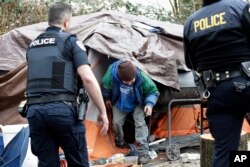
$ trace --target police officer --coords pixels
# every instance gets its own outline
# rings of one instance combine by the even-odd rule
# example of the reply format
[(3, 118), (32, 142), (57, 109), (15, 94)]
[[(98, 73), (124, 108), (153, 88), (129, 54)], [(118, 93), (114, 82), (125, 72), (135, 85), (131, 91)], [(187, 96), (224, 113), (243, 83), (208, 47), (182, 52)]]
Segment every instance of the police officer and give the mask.
[(213, 167), (229, 167), (229, 156), (230, 150), (237, 150), (239, 143), (241, 130), (245, 113), (250, 111), (249, 101), (250, 97), (249, 77), (243, 71), (249, 68), (250, 54), (250, 43), (249, 39), (250, 35), (250, 5), (241, 0), (204, 0), (202, 8), (190, 16), (186, 21), (184, 27), (184, 48), (186, 63), (189, 68), (194, 69), (203, 74), (203, 79), (209, 92), (207, 116), (209, 123), (210, 131), (215, 140), (213, 159)]
[(64, 150), (65, 156), (69, 167), (89, 167), (87, 149), (85, 135), (85, 128), (82, 122), (77, 119), (76, 101), (77, 91), (77, 76), (79, 75), (88, 93), (100, 112), (99, 116), (102, 121), (102, 127), (100, 132), (103, 136), (107, 133), (109, 124), (104, 103), (102, 97), (99, 85), (91, 69), (86, 55), (86, 51), (81, 42), (77, 39), (75, 35), (66, 32), (69, 28), (72, 15), (72, 8), (65, 4), (58, 2), (51, 6), (48, 15), (48, 21), (49, 27), (31, 43), (27, 51), (28, 73), (27, 89), (28, 109), (27, 116), (30, 128), (31, 146), (33, 154), (37, 156), (39, 161), (38, 167), (60, 167), (58, 154), (59, 146)]

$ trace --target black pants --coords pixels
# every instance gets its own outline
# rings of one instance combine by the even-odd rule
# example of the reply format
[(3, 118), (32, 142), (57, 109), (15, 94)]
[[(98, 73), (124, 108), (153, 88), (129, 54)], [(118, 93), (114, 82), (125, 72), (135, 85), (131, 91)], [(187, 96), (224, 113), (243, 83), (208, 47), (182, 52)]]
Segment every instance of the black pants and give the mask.
[(64, 150), (65, 156), (69, 167), (89, 167), (87, 149), (85, 135), (85, 128), (82, 122), (78, 122), (77, 118), (76, 107), (68, 105), (62, 102), (53, 103), (39, 104), (29, 106), (27, 116), (30, 128), (31, 146), (32, 153), (38, 157), (39, 162), (38, 167), (60, 167), (59, 159), (58, 154), (59, 146)]
[(209, 123), (210, 131), (215, 140), (214, 148), (213, 161), (213, 167), (229, 167), (229, 152), (232, 150), (237, 150), (239, 145), (241, 129), (242, 127), (244, 117), (246, 112), (250, 112), (250, 87), (247, 87), (243, 90), (241, 92), (237, 91), (234, 82), (240, 83), (244, 85), (250, 80), (248, 78), (241, 76), (228, 80), (222, 81), (217, 84), (216, 88), (210, 90), (211, 95), (208, 101), (208, 109), (207, 116)]

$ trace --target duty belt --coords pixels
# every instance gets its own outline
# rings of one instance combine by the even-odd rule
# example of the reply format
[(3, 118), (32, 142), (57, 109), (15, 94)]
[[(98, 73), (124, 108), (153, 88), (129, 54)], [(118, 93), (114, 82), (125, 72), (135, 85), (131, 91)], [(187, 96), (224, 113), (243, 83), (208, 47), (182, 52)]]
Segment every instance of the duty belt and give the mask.
[(242, 72), (238, 69), (236, 70), (226, 70), (222, 72), (220, 71), (221, 72), (216, 72), (211, 70), (203, 71), (202, 76), (203, 74), (203, 80), (206, 86), (206, 88), (210, 89), (211, 88), (216, 87), (216, 84), (219, 82), (230, 79), (235, 77), (243, 75), (242, 74)]
[(68, 94), (60, 94), (58, 95), (45, 95), (38, 97), (32, 97), (28, 98), (27, 103), (27, 104), (31, 104), (46, 103), (53, 102), (62, 101), (75, 102), (76, 100), (76, 96)]
[(228, 71), (220, 72), (214, 72), (215, 78), (216, 81), (218, 82), (229, 79), (243, 75), (241, 74), (243, 73), (239, 70), (235, 70), (231, 71), (227, 70)]

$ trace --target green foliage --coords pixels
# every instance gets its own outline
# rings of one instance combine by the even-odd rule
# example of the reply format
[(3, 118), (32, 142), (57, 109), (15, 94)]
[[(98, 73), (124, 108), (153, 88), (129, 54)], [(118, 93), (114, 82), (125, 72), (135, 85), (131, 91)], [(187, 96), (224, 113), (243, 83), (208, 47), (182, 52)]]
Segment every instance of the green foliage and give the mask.
[(187, 18), (189, 16), (193, 13), (201, 8), (202, 4), (202, 0), (181, 0), (179, 3), (179, 11), (182, 11), (178, 13), (180, 14), (178, 16), (179, 20), (179, 23), (181, 24), (185, 23), (184, 22)]
[(168, 21), (176, 23), (183, 24), (187, 16), (188, 16), (197, 9), (197, 0), (168, 0), (170, 1), (174, 1), (174, 5), (179, 1), (178, 10), (176, 5), (172, 6), (172, 11), (168, 11), (163, 7), (156, 7), (151, 5), (147, 6), (140, 4), (135, 5), (130, 2), (126, 0), (5, 0), (0, 2), (0, 35), (14, 28), (32, 24), (48, 20), (47, 19), (47, 15), (49, 6), (54, 2), (61, 1), (70, 4), (74, 9), (74, 15), (80, 15), (92, 13), (106, 10), (121, 11), (125, 13), (130, 14), (147, 17), (148, 18), (163, 21)]
[(47, 13), (48, 3), (43, 3), (42, 5), (39, 3), (34, 2), (36, 1), (31, 2), (27, 2), (19, 0), (8, 0), (7, 2), (5, 1), (1, 3), (0, 4), (0, 34), (2, 34), (14, 28), (23, 26), (44, 21), (47, 19), (47, 15), (44, 13)]

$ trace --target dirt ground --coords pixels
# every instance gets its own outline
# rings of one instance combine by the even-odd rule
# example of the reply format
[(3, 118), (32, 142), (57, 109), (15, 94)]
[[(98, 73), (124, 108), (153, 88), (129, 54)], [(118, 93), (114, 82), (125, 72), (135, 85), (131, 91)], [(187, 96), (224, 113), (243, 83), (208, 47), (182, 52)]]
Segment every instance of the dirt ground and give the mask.
[(190, 148), (180, 149), (180, 157), (179, 159), (174, 161), (170, 161), (167, 157), (165, 152), (163, 151), (157, 151), (158, 157), (152, 160), (147, 164), (143, 165), (138, 165), (134, 163), (115, 163), (100, 165), (95, 165), (91, 167), (200, 167), (200, 159), (186, 160), (188, 159), (182, 158), (181, 159), (181, 155), (186, 154), (194, 155), (195, 154), (199, 154), (199, 147), (194, 147)]
[[(150, 161), (150, 163), (142, 166), (145, 167), (200, 167), (200, 159), (191, 159), (181, 158), (181, 156), (180, 157), (178, 160), (172, 161), (168, 160), (168, 159), (165, 152), (161, 151), (159, 153), (158, 151), (158, 156), (157, 158)], [(180, 150), (180, 155), (188, 154), (191, 155), (199, 155), (200, 152), (199, 147), (193, 147), (191, 148), (184, 148)]]
[[(155, 151), (156, 154), (157, 152), (157, 158), (152, 159), (148, 164), (142, 165), (137, 165), (137, 160), (133, 157), (129, 157), (127, 160), (125, 156), (125, 163), (111, 163), (100, 165), (92, 166), (95, 167), (200, 167), (200, 146), (196, 144), (192, 145), (188, 140), (183, 140), (182, 138), (182, 142), (187, 143), (189, 143), (188, 147), (187, 145), (179, 149), (178, 148), (178, 153), (177, 160), (169, 160), (169, 159), (166, 152), (166, 143), (162, 143), (156, 147), (150, 147), (150, 149)], [(194, 138), (190, 139), (194, 140), (200, 135), (196, 135)], [(179, 143), (176, 145), (181, 145), (183, 146), (183, 144)]]

